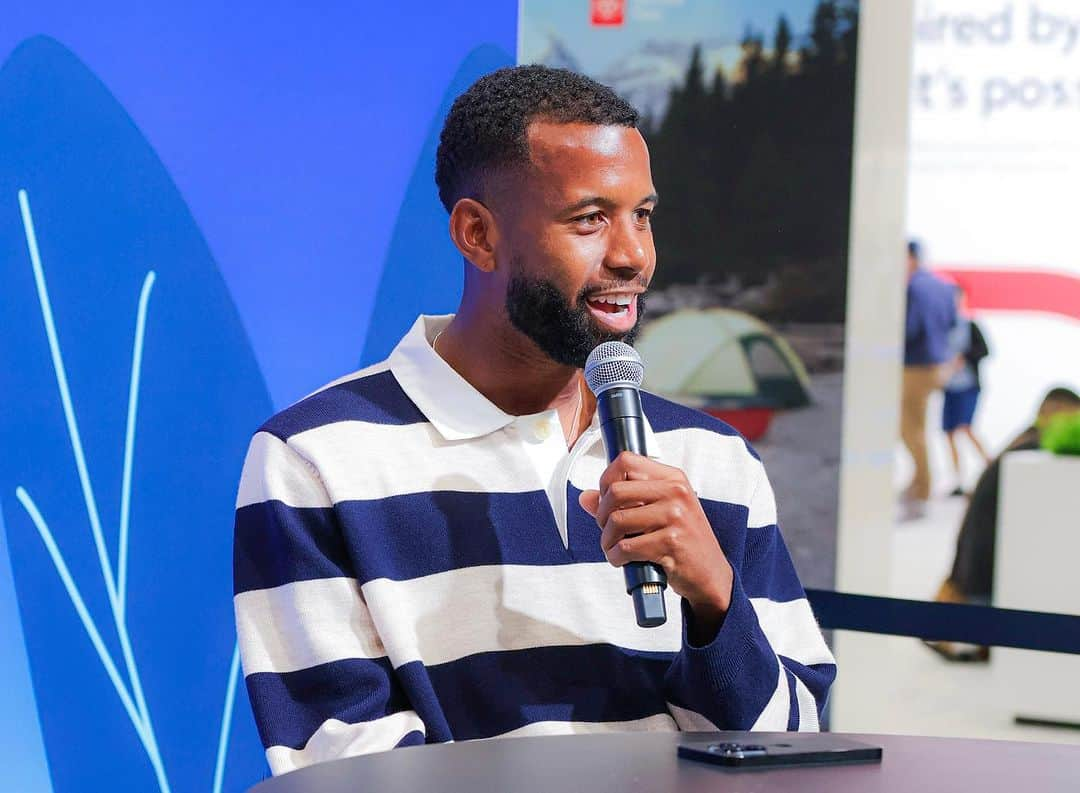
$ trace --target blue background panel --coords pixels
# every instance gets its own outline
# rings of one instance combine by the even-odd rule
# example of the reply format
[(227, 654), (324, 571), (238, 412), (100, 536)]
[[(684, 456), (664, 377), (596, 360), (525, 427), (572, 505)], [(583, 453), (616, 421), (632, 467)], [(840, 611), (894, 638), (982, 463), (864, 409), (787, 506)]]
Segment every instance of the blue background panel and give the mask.
[(452, 98), (478, 75), (511, 62), (517, 21), (514, 4), (486, 2), (425, 7), (326, 7), (314, 10), (250, 4), (119, 7), (45, 2), (8, 9), (0, 39), (0, 309), (3, 316), (0, 433), (0, 475), (0, 640), (16, 651), (4, 656), (0, 753), (6, 779), (22, 790), (242, 790), (266, 773), (235, 656), (230, 593), (232, 510), (239, 471), (249, 434), (275, 409), (386, 350), (420, 310), (452, 310), (460, 289), (461, 263), (445, 235), (446, 221), (431, 178), (438, 129)]

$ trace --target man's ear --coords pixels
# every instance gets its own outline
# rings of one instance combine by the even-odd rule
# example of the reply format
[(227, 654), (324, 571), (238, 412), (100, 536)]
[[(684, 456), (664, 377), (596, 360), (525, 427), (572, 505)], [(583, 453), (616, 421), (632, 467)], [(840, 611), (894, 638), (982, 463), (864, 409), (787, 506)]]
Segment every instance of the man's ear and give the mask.
[(450, 236), (457, 248), (466, 259), (483, 272), (491, 272), (496, 268), (495, 247), (498, 240), (498, 230), (494, 216), (487, 207), (477, 200), (469, 198), (462, 198), (457, 201), (450, 214), (449, 227)]

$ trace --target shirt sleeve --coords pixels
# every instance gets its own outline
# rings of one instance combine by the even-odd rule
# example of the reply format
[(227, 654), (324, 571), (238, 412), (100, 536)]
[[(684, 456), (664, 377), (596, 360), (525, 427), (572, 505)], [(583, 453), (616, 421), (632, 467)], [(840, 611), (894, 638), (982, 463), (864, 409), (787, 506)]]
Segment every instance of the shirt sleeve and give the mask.
[(234, 538), (234, 601), (239, 647), (249, 697), (270, 768), (275, 775), (318, 762), (425, 742), (425, 724), (408, 702), (373, 623), (346, 551), (330, 498), (314, 466), (276, 436), (262, 431), (254, 436), (246, 458), (237, 501)]
[(683, 645), (668, 671), (666, 683), (670, 709), (681, 730), (817, 731), (830, 686), (835, 677), (836, 665), (813, 615), (776, 522), (776, 507), (772, 489), (763, 471), (749, 506), (745, 548), (740, 561), (731, 560), (735, 573), (730, 607), (714, 639), (705, 646), (692, 646), (687, 635), (694, 616), (685, 600), (682, 605)]
[(923, 328), (923, 314), (922, 301), (913, 286), (909, 283), (906, 294), (905, 321), (905, 343), (911, 344), (917, 341), (922, 334)]

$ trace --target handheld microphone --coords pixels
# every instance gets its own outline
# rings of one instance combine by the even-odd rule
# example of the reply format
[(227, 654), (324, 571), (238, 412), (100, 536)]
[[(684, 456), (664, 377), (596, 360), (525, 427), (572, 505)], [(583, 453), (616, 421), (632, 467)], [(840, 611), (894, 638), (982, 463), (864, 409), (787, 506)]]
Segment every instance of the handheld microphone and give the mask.
[[(630, 451), (642, 455), (647, 455), (643, 416), (639, 388), (643, 379), (644, 367), (639, 354), (629, 345), (616, 340), (600, 343), (589, 355), (584, 370), (586, 382), (596, 397), (601, 430), (609, 462), (614, 460), (622, 451)], [(655, 627), (664, 624), (667, 618), (664, 597), (667, 581), (666, 575), (660, 566), (647, 562), (630, 562), (623, 567), (627, 593), (632, 596), (637, 623), (640, 627)]]

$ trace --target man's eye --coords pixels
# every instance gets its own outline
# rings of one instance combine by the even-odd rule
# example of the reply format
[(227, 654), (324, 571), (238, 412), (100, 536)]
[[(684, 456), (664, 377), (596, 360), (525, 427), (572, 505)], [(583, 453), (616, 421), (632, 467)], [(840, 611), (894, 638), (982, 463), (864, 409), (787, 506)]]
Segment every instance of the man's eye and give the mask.
[(636, 218), (640, 221), (648, 221), (651, 217), (653, 213), (653, 210), (648, 208), (642, 208), (635, 211)]
[(602, 220), (602, 216), (600, 212), (595, 212), (575, 218), (575, 222), (579, 225), (587, 227), (594, 227), (600, 224)]

